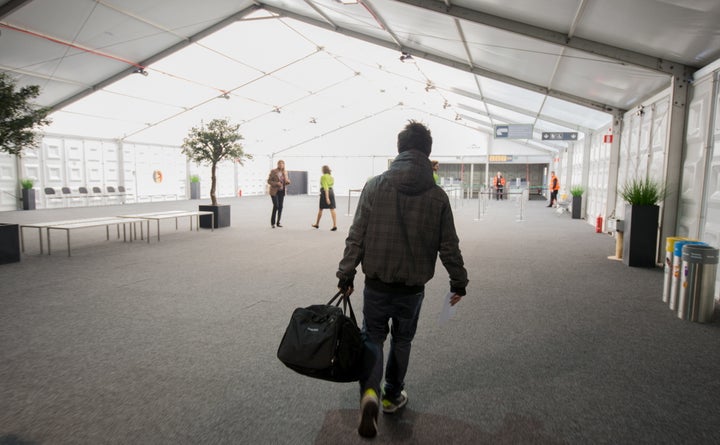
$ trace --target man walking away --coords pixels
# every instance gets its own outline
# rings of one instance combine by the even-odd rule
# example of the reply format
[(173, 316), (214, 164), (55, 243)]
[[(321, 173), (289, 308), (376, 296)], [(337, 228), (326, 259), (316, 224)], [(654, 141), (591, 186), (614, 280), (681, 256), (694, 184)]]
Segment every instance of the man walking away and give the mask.
[[(424, 286), (433, 276), (438, 255), (450, 278), (451, 305), (456, 305), (465, 294), (468, 282), (449, 200), (446, 194), (433, 180), (431, 163), (428, 157), (431, 153), (432, 139), (430, 131), (421, 123), (410, 121), (398, 135), (397, 146), (399, 154), (386, 172), (369, 180), (361, 193), (353, 223), (346, 239), (346, 247), (336, 275), (339, 279), (338, 287), (347, 295), (352, 293), (356, 268), (361, 262), (365, 278), (362, 333), (369, 353), (363, 361), (363, 372), (360, 378), (361, 414), (358, 432), (362, 437), (374, 437), (377, 433), (377, 418), (381, 400), (383, 413), (393, 413), (405, 406), (408, 400), (405, 383), (412, 341), (416, 332), (419, 314), (424, 296)], [(392, 333), (385, 375), (385, 381), (381, 392), (384, 360), (383, 347), (388, 333)]]

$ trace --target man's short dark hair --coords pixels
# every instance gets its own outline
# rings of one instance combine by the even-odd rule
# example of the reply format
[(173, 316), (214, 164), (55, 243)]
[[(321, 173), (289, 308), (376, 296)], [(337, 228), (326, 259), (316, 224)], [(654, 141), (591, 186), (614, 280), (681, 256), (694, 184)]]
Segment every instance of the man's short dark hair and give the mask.
[(430, 155), (432, 147), (432, 138), (430, 130), (421, 123), (411, 120), (398, 135), (397, 146), (399, 153), (409, 150), (417, 150), (428, 156)]

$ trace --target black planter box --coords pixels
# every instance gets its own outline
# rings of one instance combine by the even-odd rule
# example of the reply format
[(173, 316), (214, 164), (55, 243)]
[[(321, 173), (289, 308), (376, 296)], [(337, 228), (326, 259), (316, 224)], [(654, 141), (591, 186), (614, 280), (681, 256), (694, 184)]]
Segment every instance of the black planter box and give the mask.
[(35, 210), (36, 208), (35, 189), (22, 189), (22, 206), (23, 210)]
[(8, 224), (0, 223), (0, 264), (5, 264), (20, 261), (19, 224)]
[(572, 219), (581, 219), (582, 201), (582, 196), (573, 196), (572, 199)]
[(190, 183), (191, 199), (200, 199), (201, 191), (199, 182), (192, 182)]
[(625, 218), (623, 224), (623, 262), (627, 265), (633, 267), (655, 267), (657, 260), (657, 249), (659, 206), (654, 205), (650, 206), (635, 206), (627, 205), (625, 209)]
[[(214, 214), (214, 228), (227, 227), (231, 225), (231, 205), (219, 205), (215, 206), (211, 205), (199, 205), (199, 211), (212, 211)], [(211, 228), (212, 223), (212, 219), (210, 215), (200, 215), (200, 227), (205, 228)]]

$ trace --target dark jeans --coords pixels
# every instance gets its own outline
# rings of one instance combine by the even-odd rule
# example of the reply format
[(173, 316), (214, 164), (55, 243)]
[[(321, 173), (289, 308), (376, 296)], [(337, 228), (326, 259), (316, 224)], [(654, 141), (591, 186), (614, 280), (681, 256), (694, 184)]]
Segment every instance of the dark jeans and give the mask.
[(503, 198), (504, 187), (497, 187), (496, 190), (496, 200), (502, 200)]
[(273, 207), (271, 217), (271, 224), (274, 225), (277, 223), (280, 224), (281, 217), (283, 206), (284, 199), (285, 195), (285, 191), (280, 189), (275, 196), (271, 196), (272, 204), (273, 202)]
[(553, 190), (552, 192), (551, 190), (550, 205), (556, 204), (557, 202), (558, 190)]
[(390, 397), (396, 397), (404, 388), (404, 382), (409, 362), (412, 341), (416, 332), (419, 314), (424, 296), (424, 291), (416, 294), (396, 294), (376, 291), (365, 286), (364, 290), (363, 325), (363, 333), (367, 347), (371, 353), (366, 355), (363, 365), (365, 369), (359, 383), (360, 383), (361, 396), (367, 388), (372, 388), (380, 395), (380, 387), (383, 375), (383, 365), (384, 359), (383, 346), (388, 334), (391, 334), (390, 348), (385, 375), (385, 393)]

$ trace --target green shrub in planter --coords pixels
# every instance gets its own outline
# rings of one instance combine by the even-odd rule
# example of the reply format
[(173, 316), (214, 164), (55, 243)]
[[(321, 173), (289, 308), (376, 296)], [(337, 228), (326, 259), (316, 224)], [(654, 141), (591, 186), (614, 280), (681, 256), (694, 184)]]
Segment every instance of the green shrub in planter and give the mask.
[(659, 182), (650, 178), (646, 178), (642, 180), (634, 179), (629, 181), (624, 184), (620, 191), (620, 195), (624, 201), (631, 205), (643, 206), (655, 205), (663, 200), (667, 194), (666, 188)]
[(33, 188), (35, 180), (31, 178), (25, 178), (20, 181), (22, 190), (21, 191), (21, 196), (22, 206), (23, 210), (33, 210), (36, 208), (35, 197), (35, 191)]
[(620, 191), (620, 195), (627, 204), (625, 210), (623, 248), (623, 261), (626, 265), (636, 267), (655, 267), (658, 260), (657, 256), (659, 207), (657, 204), (667, 196), (667, 189), (659, 182), (649, 178), (641, 179), (634, 179), (626, 182)]
[(571, 195), (574, 197), (582, 196), (584, 193), (584, 188), (581, 186), (572, 186), (570, 190)]
[(190, 182), (193, 183), (199, 183), (200, 181), (200, 177), (197, 175), (191, 175), (190, 178)]

